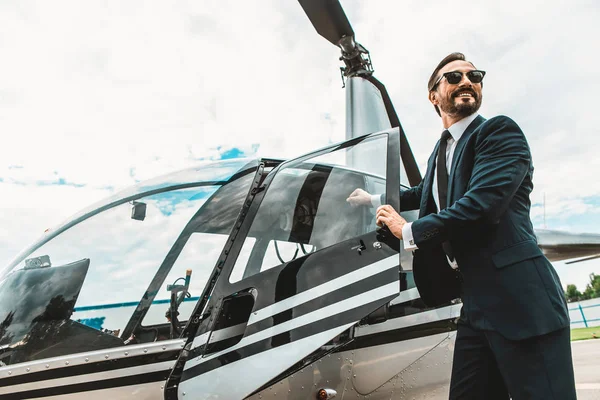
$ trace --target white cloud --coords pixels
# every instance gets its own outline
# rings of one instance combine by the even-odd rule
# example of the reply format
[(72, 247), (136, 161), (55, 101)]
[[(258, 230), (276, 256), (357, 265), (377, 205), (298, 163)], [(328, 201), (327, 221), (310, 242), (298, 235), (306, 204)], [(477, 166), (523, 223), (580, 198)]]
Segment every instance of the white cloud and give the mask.
[(441, 58), (452, 51), (462, 51), (480, 68), (488, 71), (485, 81), (482, 114), (487, 117), (502, 114), (509, 115), (520, 124), (528, 138), (535, 164), (533, 203), (541, 203), (545, 192), (548, 217), (567, 217), (571, 215), (597, 213), (597, 209), (582, 199), (600, 196), (600, 182), (597, 178), (600, 162), (597, 152), (600, 147), (600, 117), (595, 108), (594, 94), (600, 89), (600, 81), (593, 79), (598, 62), (596, 38), (600, 36), (600, 29), (595, 22), (600, 9), (596, 3), (582, 1), (568, 2), (524, 2), (520, 1), (496, 2), (487, 1), (473, 4), (466, 8), (450, 3), (439, 2), (407, 6), (396, 2), (380, 2), (376, 8), (370, 3), (360, 3), (360, 24), (355, 29), (358, 39), (372, 51), (377, 75), (387, 85), (422, 170), (441, 129), (439, 120), (426, 99), (426, 83), (433, 68)]
[[(109, 193), (107, 187), (118, 188), (195, 163), (194, 159), (217, 157), (219, 146), (249, 148), (258, 143), (260, 156), (291, 157), (343, 139), (345, 118), (337, 49), (318, 36), (296, 1), (243, 2), (230, 0), (209, 0), (168, 3), (153, 0), (141, 4), (97, 1), (76, 3), (62, 0), (49, 3), (38, 1), (4, 1), (0, 6), (0, 52), (3, 58), (0, 79), (0, 123), (4, 140), (0, 150), (1, 221), (7, 229), (0, 245), (5, 253), (26, 245), (33, 231), (37, 234), (67, 215)], [(440, 130), (440, 122), (426, 98), (425, 84), (434, 65), (450, 51), (463, 51), (478, 67), (487, 70), (483, 114), (488, 117), (502, 113), (517, 120), (529, 139), (535, 163), (533, 203), (541, 203), (545, 192), (548, 218), (586, 213), (598, 219), (598, 211), (584, 199), (600, 196), (600, 181), (595, 177), (600, 168), (600, 117), (595, 108), (595, 94), (600, 92), (600, 80), (596, 78), (599, 5), (588, 1), (478, 2), (465, 7), (446, 2), (342, 1), (360, 42), (371, 51), (377, 77), (386, 84), (422, 169)], [(33, 181), (61, 179), (86, 187), (34, 187)], [(24, 186), (14, 185), (14, 181), (30, 183)]]
[(24, 248), (43, 235), (45, 230), (58, 224), (77, 211), (101, 198), (108, 196), (110, 191), (97, 188), (78, 188), (67, 186), (48, 186), (20, 185), (1, 183), (0, 205), (2, 225), (0, 232), (0, 266), (3, 267)]
[(586, 287), (590, 282), (590, 274), (593, 273), (598, 274), (600, 271), (600, 261), (596, 260), (592, 260), (573, 264), (566, 264), (563, 262), (556, 262), (553, 264), (560, 277), (562, 285), (565, 291), (568, 284), (575, 284), (578, 290), (582, 293), (586, 288)]

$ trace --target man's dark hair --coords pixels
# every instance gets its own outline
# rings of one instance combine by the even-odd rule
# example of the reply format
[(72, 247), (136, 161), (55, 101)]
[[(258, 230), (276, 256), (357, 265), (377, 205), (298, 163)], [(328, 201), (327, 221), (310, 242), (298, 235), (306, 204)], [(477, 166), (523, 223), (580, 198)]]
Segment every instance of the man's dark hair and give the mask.
[[(434, 89), (433, 87), (437, 79), (439, 71), (446, 65), (454, 61), (460, 60), (469, 62), (473, 65), (470, 61), (467, 61), (464, 54), (459, 52), (453, 52), (444, 58), (437, 66), (429, 79), (428, 84), (428, 92), (430, 92)], [(436, 106), (434, 107), (437, 113), (441, 116), (440, 109)]]

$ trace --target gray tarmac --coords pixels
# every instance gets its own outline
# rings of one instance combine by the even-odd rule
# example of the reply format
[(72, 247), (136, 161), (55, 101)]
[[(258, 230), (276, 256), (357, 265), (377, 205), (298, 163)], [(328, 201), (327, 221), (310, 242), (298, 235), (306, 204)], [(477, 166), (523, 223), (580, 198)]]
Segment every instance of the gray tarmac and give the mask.
[(591, 340), (578, 341), (572, 342), (572, 349), (576, 386), (578, 400), (600, 400), (600, 339), (589, 339)]

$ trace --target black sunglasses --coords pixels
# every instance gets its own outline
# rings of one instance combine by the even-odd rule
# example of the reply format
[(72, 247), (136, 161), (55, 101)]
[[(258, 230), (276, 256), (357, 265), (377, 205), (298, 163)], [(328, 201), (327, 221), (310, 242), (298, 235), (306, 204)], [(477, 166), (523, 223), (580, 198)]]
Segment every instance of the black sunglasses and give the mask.
[(431, 90), (434, 90), (443, 78), (446, 77), (447, 82), (450, 84), (458, 84), (462, 79), (463, 74), (465, 74), (470, 81), (475, 84), (481, 83), (486, 73), (485, 71), (479, 70), (473, 70), (468, 72), (464, 73), (458, 71), (453, 71), (444, 73), (440, 78), (436, 81)]

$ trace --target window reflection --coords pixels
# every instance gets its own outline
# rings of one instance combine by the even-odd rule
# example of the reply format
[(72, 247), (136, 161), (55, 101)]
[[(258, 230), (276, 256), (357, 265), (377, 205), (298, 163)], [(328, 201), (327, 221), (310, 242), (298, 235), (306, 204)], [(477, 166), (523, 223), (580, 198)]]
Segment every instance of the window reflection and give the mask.
[(376, 229), (373, 209), (369, 207), (352, 207), (346, 200), (355, 189), (360, 188), (372, 193), (382, 193), (385, 187), (387, 135), (379, 135), (363, 141), (355, 145), (309, 159), (286, 164), (277, 172), (270, 184), (250, 228), (249, 232), (230, 277), (232, 283), (304, 256), (310, 253), (363, 234)]
[[(53, 265), (60, 265), (86, 258), (90, 260), (90, 269), (81, 290), (72, 319), (91, 323), (99, 328), (119, 332), (123, 329), (165, 256), (191, 217), (206, 200), (218, 188), (213, 186), (171, 191), (138, 199), (147, 206), (145, 219), (142, 221), (131, 219), (131, 204), (126, 203), (103, 212), (75, 226), (34, 252), (31, 257), (49, 255)], [(173, 272), (185, 276), (185, 267), (181, 270)]]
[(0, 355), (1, 363), (10, 364), (76, 352), (119, 346), (127, 343), (119, 335), (145, 292), (158, 267), (190, 218), (218, 187), (214, 186), (171, 191), (137, 199), (147, 205), (144, 219), (132, 219), (132, 204), (125, 203), (95, 215), (64, 232), (35, 251), (4, 279), (0, 287), (0, 312), (4, 317), (0, 340), (4, 346)]
[(187, 320), (191, 314), (206, 284), (216, 262), (229, 235), (221, 234), (193, 233), (190, 237), (174, 264), (164, 283), (163, 287), (157, 295), (143, 321), (143, 325), (153, 325), (167, 322), (165, 315), (169, 307), (170, 292), (165, 286), (175, 283), (179, 278), (185, 277), (187, 269), (192, 270), (189, 289), (190, 297), (183, 302), (178, 309), (180, 322)]
[[(26, 251), (28, 259), (17, 258), (12, 269), (7, 269), (0, 280), (0, 366), (42, 358), (178, 337), (202, 292), (235, 222), (254, 176), (255, 168), (248, 168), (225, 182), (196, 182), (194, 187), (163, 191), (146, 196), (116, 200), (113, 207), (105, 204), (79, 214), (65, 223), (59, 231)], [(169, 285), (183, 282), (189, 293), (176, 311), (181, 325), (167, 323), (167, 312), (171, 303)]]

